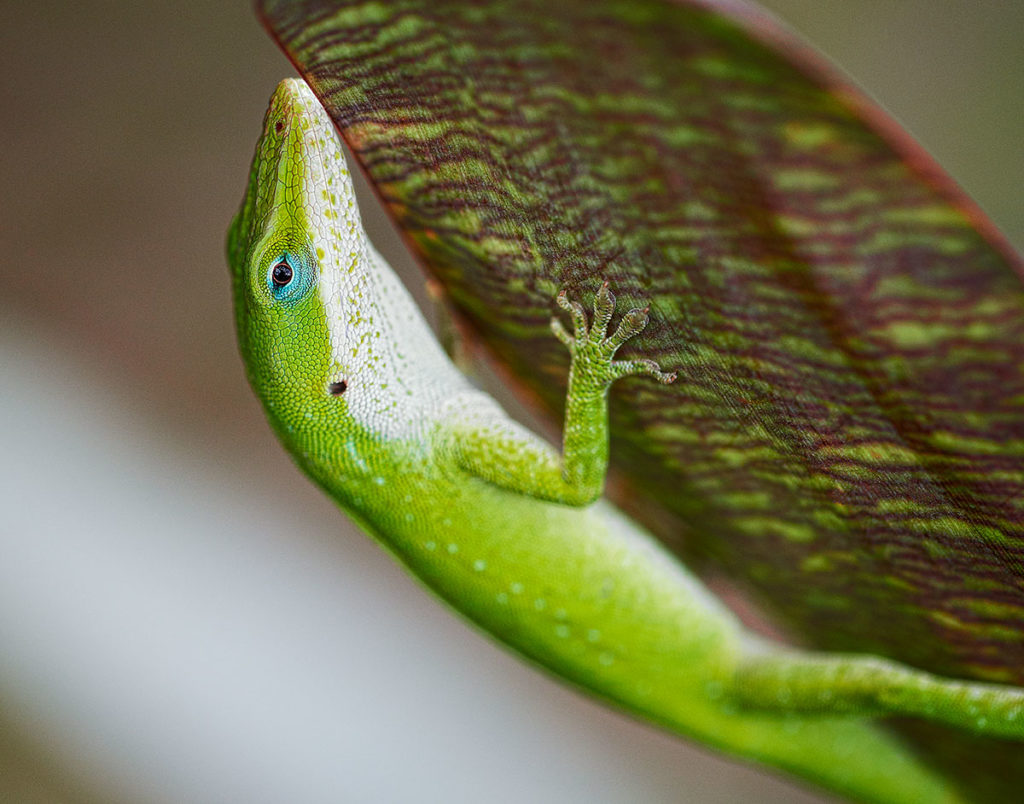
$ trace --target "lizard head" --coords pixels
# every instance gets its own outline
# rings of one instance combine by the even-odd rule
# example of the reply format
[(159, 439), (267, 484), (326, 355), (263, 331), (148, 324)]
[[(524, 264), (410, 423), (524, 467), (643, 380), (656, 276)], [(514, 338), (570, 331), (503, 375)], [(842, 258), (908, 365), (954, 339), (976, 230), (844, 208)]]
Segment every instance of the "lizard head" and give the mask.
[(304, 82), (286, 78), (276, 89), (266, 114), (250, 172), (246, 195), (228, 233), (228, 257), (231, 268), (239, 344), (251, 383), (277, 430), (289, 430), (318, 413), (339, 411), (330, 401), (344, 395), (352, 381), (338, 361), (328, 317), (340, 315), (336, 304), (324, 304), (328, 291), (335, 298), (359, 284), (357, 276), (367, 259), (367, 242), (356, 205), (353, 186), (340, 141), (328, 115)]
[(244, 201), (229, 230), (228, 243), (239, 344), (250, 381), (279, 434), (288, 441), (302, 440), (300, 431), (328, 424), (336, 433), (355, 424), (364, 430), (393, 433), (412, 418), (409, 407), (423, 397), (421, 379), (439, 370), (432, 337), (407, 292), (365, 235), (341, 141), (326, 111), (303, 81), (289, 78), (279, 85), (271, 100), (253, 161)]
[(331, 392), (332, 384), (345, 382), (345, 378), (332, 376), (330, 336), (321, 289), (344, 265), (350, 268), (365, 256), (366, 240), (355, 204), (353, 188), (341, 144), (324, 109), (301, 79), (286, 79), (280, 83), (270, 102), (252, 164), (246, 195), (228, 233), (228, 257), (231, 268), (239, 342), (252, 384), (271, 412), (299, 396), (315, 398)]

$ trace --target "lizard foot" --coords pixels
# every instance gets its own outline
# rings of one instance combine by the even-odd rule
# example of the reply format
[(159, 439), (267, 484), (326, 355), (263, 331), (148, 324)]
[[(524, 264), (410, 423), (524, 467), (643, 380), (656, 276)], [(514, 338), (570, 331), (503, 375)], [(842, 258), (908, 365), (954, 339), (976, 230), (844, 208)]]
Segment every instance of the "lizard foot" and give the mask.
[(606, 387), (619, 378), (632, 375), (647, 375), (666, 385), (676, 380), (676, 373), (664, 373), (653, 360), (613, 360), (615, 353), (625, 342), (642, 331), (648, 323), (648, 308), (633, 308), (626, 313), (613, 333), (609, 335), (608, 329), (615, 307), (615, 298), (606, 281), (598, 290), (594, 302), (592, 323), (588, 326), (587, 316), (582, 305), (568, 298), (564, 290), (558, 294), (557, 304), (572, 316), (574, 332), (571, 336), (558, 318), (552, 318), (551, 327), (554, 334), (571, 351), (574, 370), (593, 375), (598, 384)]

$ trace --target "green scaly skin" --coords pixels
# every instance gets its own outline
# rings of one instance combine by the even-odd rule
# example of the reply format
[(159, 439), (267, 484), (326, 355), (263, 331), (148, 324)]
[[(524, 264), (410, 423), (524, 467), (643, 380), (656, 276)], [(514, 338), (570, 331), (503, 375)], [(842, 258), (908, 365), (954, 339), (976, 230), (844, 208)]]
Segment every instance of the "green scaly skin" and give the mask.
[(1014, 688), (941, 679), (882, 659), (798, 652), (746, 635), (736, 618), (650, 536), (600, 498), (608, 459), (607, 390), (617, 378), (638, 373), (671, 383), (652, 361), (614, 361), (615, 350), (647, 324), (646, 310), (630, 310), (608, 337), (615, 301), (607, 285), (597, 291), (591, 323), (580, 304), (558, 297), (573, 319), (573, 335), (556, 321), (552, 330), (573, 354), (562, 454), (510, 419), (491, 398), (472, 388), (444, 355), (406, 291), (364, 235), (341, 145), (325, 111), (302, 81), (285, 80), (270, 103), (244, 203), (228, 234), (238, 333), (249, 378), (277, 434), (304, 471), (441, 598), (507, 645), (556, 674), (649, 720), (738, 756), (765, 762), (864, 801), (958, 801), (939, 775), (868, 718), (881, 713), (913, 714), (988, 734), (1024, 740), (1024, 695)]

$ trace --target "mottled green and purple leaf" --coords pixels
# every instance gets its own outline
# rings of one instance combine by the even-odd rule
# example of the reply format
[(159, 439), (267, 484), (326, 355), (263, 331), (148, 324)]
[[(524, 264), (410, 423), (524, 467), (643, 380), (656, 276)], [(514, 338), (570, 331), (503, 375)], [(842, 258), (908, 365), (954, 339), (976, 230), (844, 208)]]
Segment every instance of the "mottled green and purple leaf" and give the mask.
[[(651, 302), (651, 324), (631, 347), (680, 374), (674, 387), (624, 380), (613, 404), (613, 461), (627, 484), (628, 507), (671, 544), (681, 539), (760, 595), (795, 631), (816, 647), (878, 652), (942, 674), (1024, 684), (1024, 287), (1022, 262), (939, 168), (852, 87), (771, 21), (739, 3), (642, 0), (303, 2), (262, 2), (268, 26), (324, 102), (408, 240), (485, 342), (554, 415), (564, 399), (565, 354), (547, 328), (558, 289), (587, 294), (607, 278), (626, 304)], [(993, 768), (983, 769), (979, 739), (939, 739), (977, 789), (1023, 779), (1005, 748), (984, 751)]]

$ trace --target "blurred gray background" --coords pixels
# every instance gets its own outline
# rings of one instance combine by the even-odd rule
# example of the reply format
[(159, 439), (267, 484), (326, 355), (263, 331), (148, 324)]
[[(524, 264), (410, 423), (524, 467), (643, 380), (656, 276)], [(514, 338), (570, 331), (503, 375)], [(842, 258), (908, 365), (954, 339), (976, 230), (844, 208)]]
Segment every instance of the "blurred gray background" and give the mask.
[[(0, 2), (0, 252), (3, 256), (0, 357), (0, 800), (15, 802), (735, 802), (823, 801), (788, 782), (727, 762), (586, 700), (510, 657), (445, 611), (299, 474), (274, 440), (247, 387), (235, 346), (223, 233), (239, 201), (267, 99), (279, 79), (293, 72), (244, 3), (33, 2)], [(983, 206), (1018, 247), (1024, 245), (1021, 193), (1024, 182), (1024, 3), (958, 0), (775, 0), (767, 5), (845, 68), (909, 128)], [(421, 299), (423, 280), (369, 199), (362, 206), (379, 247), (405, 270)]]

